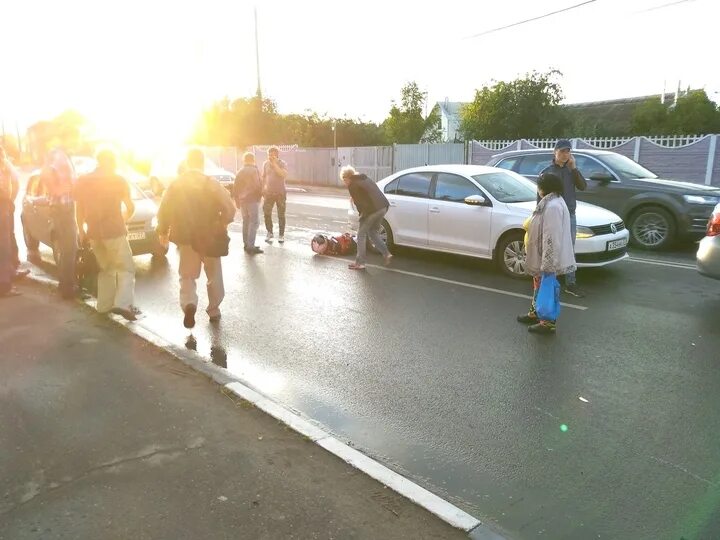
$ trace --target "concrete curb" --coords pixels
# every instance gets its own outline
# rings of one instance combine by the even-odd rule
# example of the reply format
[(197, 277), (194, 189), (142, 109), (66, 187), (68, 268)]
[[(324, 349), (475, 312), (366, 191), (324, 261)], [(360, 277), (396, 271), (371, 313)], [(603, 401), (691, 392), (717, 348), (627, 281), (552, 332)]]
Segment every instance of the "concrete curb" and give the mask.
[[(238, 397), (250, 403), (326, 450), (409, 500), (425, 509), (450, 525), (469, 533), (469, 538), (476, 540), (505, 540), (474, 517), (452, 504), (341, 441), (308, 419), (304, 418), (300, 412), (289, 409), (256, 391), (225, 369), (209, 362), (198, 353), (174, 344), (142, 325), (142, 319), (131, 323), (119, 317), (109, 315), (109, 319), (150, 343), (165, 350), (186, 365), (208, 377)], [(57, 281), (49, 277), (31, 273), (27, 279), (46, 285), (57, 287)], [(94, 309), (93, 303), (86, 299), (83, 304)], [(43, 271), (36, 267), (32, 267), (37, 271)]]

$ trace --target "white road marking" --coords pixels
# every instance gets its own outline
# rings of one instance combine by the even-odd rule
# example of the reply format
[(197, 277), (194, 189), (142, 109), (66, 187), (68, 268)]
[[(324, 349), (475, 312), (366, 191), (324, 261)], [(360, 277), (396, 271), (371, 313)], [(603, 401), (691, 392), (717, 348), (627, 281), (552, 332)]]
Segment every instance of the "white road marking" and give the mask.
[(692, 264), (677, 262), (665, 262), (656, 260), (639, 258), (632, 256), (625, 260), (632, 262), (660, 266), (685, 269), (692, 270), (696, 270), (696, 266)]
[[(439, 282), (490, 292), (498, 294), (531, 300), (533, 296), (477, 285), (428, 275), (376, 265), (372, 265), (368, 264), (367, 267), (374, 268), (381, 270)], [(561, 302), (561, 306), (584, 311), (589, 307)]]

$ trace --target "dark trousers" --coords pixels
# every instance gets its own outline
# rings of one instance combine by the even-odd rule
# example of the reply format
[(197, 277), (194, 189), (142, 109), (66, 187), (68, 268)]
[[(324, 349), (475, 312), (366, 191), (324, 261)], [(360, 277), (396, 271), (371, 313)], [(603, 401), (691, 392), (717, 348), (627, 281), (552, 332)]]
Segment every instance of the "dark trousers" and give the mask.
[(284, 236), (286, 220), (285, 218), (286, 210), (286, 194), (269, 194), (264, 196), (263, 210), (266, 229), (268, 233), (272, 233), (273, 229), (272, 214), (273, 206), (277, 204), (277, 210), (279, 226), (279, 235)]
[(51, 213), (55, 246), (58, 251), (58, 271), (59, 291), (62, 296), (66, 298), (74, 296), (78, 290), (76, 269), (78, 248), (77, 229), (74, 204), (60, 204), (51, 206)]
[(11, 202), (6, 200), (0, 200), (0, 294), (8, 293), (12, 286), (12, 280), (16, 271), (14, 263), (13, 252), (13, 206)]

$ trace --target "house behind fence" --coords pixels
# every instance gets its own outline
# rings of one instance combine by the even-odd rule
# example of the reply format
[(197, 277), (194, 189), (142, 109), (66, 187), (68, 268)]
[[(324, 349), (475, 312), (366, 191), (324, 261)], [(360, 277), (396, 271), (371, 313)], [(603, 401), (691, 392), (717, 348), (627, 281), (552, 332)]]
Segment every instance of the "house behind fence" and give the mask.
[[(484, 165), (495, 155), (506, 151), (539, 148), (553, 148), (556, 139), (509, 140), (473, 141), (468, 143), (410, 144), (396, 144), (392, 146), (321, 148), (301, 148), (296, 145), (279, 146), (281, 158), (288, 163), (290, 182), (322, 186), (342, 186), (339, 176), (340, 167), (351, 165), (376, 181), (398, 171), (415, 166), (445, 164), (471, 164)], [(635, 160), (661, 177), (709, 185), (720, 186), (720, 149), (717, 135), (700, 136), (579, 138), (571, 139), (574, 148), (607, 150), (619, 153)], [(240, 168), (245, 150), (232, 148), (205, 147), (207, 157), (223, 168), (233, 172)], [(246, 150), (254, 152), (259, 167), (266, 160), (268, 146), (255, 146)]]

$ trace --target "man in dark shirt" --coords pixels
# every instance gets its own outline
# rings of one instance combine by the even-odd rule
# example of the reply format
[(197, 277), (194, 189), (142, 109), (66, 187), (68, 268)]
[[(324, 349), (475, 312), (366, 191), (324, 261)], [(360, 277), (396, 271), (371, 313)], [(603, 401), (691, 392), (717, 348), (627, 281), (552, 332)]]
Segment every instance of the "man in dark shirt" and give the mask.
[(80, 244), (84, 244), (86, 240), (90, 242), (99, 267), (98, 280), (97, 309), (100, 313), (114, 313), (122, 316), (128, 320), (136, 320), (137, 309), (133, 305), (135, 278), (135, 268), (131, 250), (127, 237), (126, 222), (134, 215), (135, 208), (127, 181), (116, 173), (116, 156), (111, 150), (101, 150), (97, 156), (98, 165), (95, 171), (78, 179), (74, 195), (77, 207), (77, 220)]
[(243, 231), (244, 251), (252, 255), (263, 253), (263, 250), (255, 245), (256, 235), (259, 224), (259, 203), (262, 197), (262, 180), (255, 162), (254, 153), (246, 152), (243, 157), (243, 167), (237, 174), (234, 182), (233, 193), (236, 205), (241, 210)]
[[(570, 213), (572, 242), (575, 246), (577, 228), (576, 213), (576, 189), (583, 191), (587, 188), (587, 182), (577, 167), (571, 152), (571, 142), (566, 139), (559, 139), (555, 145), (553, 162), (541, 172), (540, 176), (546, 173), (552, 173), (561, 178), (563, 185), (563, 197)], [(575, 271), (565, 275), (565, 282), (564, 291), (576, 297), (582, 297), (586, 295), (577, 287)]]
[(366, 247), (368, 236), (376, 249), (383, 255), (386, 266), (390, 263), (392, 256), (389, 251), (379, 232), (380, 226), (389, 207), (389, 203), (384, 194), (373, 181), (363, 174), (358, 174), (353, 167), (348, 166), (342, 168), (341, 177), (347, 187), (359, 214), (359, 223), (357, 239), (357, 252), (356, 261), (348, 267), (354, 270), (364, 270), (366, 266)]

